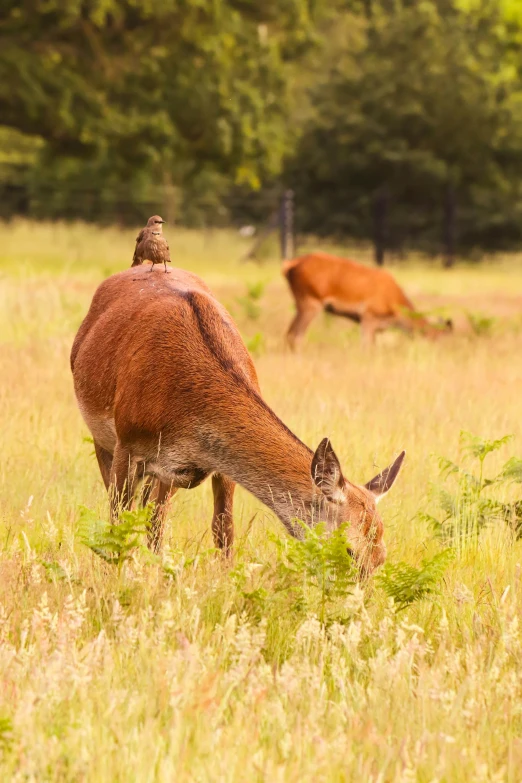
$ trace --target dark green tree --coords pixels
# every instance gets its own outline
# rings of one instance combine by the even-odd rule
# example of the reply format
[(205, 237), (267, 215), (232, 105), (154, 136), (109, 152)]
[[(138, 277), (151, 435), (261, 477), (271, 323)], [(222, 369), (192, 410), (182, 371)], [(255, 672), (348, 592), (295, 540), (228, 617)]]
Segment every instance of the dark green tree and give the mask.
[(243, 0), (50, 0), (44, 3), (5, 0), (0, 17), (0, 116), (4, 125), (44, 139), (52, 157), (81, 157), (102, 160), (110, 156), (112, 168), (127, 172), (131, 166), (165, 171), (166, 166), (178, 179), (194, 168), (211, 166), (236, 180), (256, 185), (260, 177), (277, 170), (287, 146), (287, 104), (286, 61), (298, 55), (310, 35), (309, 0), (265, 0), (262, 4)]
[(502, 22), (498, 8), (484, 2), (473, 13), (459, 8), (458, 2), (387, 3), (374, 0), (362, 26), (360, 17), (352, 19), (359, 36), (346, 34), (348, 49), (338, 40), (338, 63), (312, 91), (313, 112), (303, 136), (297, 156), (289, 164), (290, 178), (305, 204), (301, 219), (309, 230), (313, 224), (328, 233), (338, 231), (367, 236), (372, 235), (376, 207), (386, 199), (389, 213), (388, 239), (391, 244), (401, 242), (405, 236), (427, 238), (427, 224), (440, 235), (444, 213), (449, 221), (456, 205), (469, 210), (489, 193), (512, 203), (519, 193), (518, 182), (522, 173), (522, 85), (511, 60), (509, 36), (498, 33)]

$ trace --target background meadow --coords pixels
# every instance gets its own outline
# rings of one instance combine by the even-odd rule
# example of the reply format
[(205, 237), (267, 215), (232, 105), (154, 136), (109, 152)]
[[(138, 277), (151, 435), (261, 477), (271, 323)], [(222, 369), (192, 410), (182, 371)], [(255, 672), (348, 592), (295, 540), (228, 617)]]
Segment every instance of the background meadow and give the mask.
[[(87, 431), (75, 404), (69, 365), (71, 343), (99, 281), (130, 264), (136, 231), (18, 221), (0, 227), (0, 544), (0, 774), (3, 780), (96, 781), (352, 781), (521, 781), (522, 758), (522, 643), (519, 621), (522, 605), (521, 415), (522, 257), (512, 255), (447, 271), (414, 255), (391, 268), (419, 309), (454, 317), (455, 334), (436, 343), (388, 331), (373, 351), (361, 349), (357, 325), (325, 315), (315, 321), (299, 354), (289, 354), (282, 339), (294, 308), (277, 262), (239, 263), (249, 244), (234, 232), (166, 229), (174, 263), (201, 274), (234, 316), (256, 361), (264, 397), (288, 426), (312, 448), (329, 435), (349, 478), (362, 484), (405, 448), (408, 456), (398, 482), (382, 504), (390, 566), (364, 586), (343, 578), (344, 564), (320, 537), (295, 547), (271, 513), (240, 488), (236, 495), (236, 556), (227, 565), (212, 551), (210, 481), (192, 491), (179, 491), (170, 509), (163, 557), (152, 559), (124, 526), (117, 566), (92, 552), (107, 517), (107, 501)], [(367, 248), (320, 245), (366, 261)], [(506, 435), (514, 436), (502, 445), (490, 442)]]

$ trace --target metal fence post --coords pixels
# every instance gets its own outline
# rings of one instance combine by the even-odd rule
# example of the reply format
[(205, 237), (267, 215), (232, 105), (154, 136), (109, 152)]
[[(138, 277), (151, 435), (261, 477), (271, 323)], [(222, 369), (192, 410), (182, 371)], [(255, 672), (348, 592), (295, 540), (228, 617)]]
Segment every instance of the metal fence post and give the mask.
[(282, 198), (280, 212), (280, 235), (281, 255), (283, 260), (294, 258), (294, 192), (291, 190), (286, 190)]
[(375, 193), (373, 208), (374, 230), (374, 247), (375, 261), (378, 266), (382, 266), (384, 263), (387, 240), (387, 225), (389, 201), (389, 195), (388, 188), (385, 186)]
[(454, 265), (455, 255), (456, 223), (456, 196), (454, 187), (452, 183), (448, 182), (445, 192), (444, 201), (444, 249), (445, 253), (444, 264), (444, 268), (450, 268)]

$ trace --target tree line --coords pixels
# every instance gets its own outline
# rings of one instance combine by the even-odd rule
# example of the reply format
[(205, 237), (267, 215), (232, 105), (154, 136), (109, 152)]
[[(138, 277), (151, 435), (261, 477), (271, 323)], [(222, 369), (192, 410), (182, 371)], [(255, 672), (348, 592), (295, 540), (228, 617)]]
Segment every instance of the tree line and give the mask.
[(522, 245), (522, 4), (517, 0), (262, 0), (49, 0), (45, 3), (5, 0), (0, 20), (0, 215), (24, 214), (45, 218), (65, 217), (140, 223), (147, 211), (166, 210), (187, 226), (267, 220), (284, 188), (296, 191), (296, 228), (319, 235), (343, 235), (374, 240), (378, 257), (387, 249), (439, 251), (443, 246), (450, 262), (455, 251), (472, 254)]

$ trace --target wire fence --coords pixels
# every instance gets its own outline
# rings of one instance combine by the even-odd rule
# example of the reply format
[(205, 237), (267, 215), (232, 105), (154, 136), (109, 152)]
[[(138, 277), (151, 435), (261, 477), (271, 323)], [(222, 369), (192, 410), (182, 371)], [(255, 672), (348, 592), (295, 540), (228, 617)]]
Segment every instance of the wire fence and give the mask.
[(261, 250), (268, 237), (278, 234), (281, 258), (292, 258), (304, 236), (343, 237), (373, 242), (375, 263), (382, 264), (389, 253), (403, 255), (413, 248), (444, 257), (446, 265), (450, 266), (461, 249), (465, 248), (468, 257), (479, 257), (483, 248), (522, 248), (522, 208), (515, 202), (497, 206), (486, 198), (481, 212), (475, 205), (460, 203), (455, 192), (448, 192), (430, 202), (404, 204), (386, 187), (369, 194), (315, 194), (306, 196), (277, 184), (258, 191), (231, 189), (225, 192), (184, 193), (174, 187), (160, 186), (137, 192), (135, 188), (115, 187), (110, 188), (41, 186), (30, 191), (25, 185), (0, 182), (0, 219), (7, 220), (17, 215), (35, 219), (85, 220), (102, 224), (142, 225), (151, 214), (159, 213), (167, 220), (183, 227), (201, 229), (225, 227), (235, 229), (253, 241), (243, 260), (255, 260), (262, 255)]

